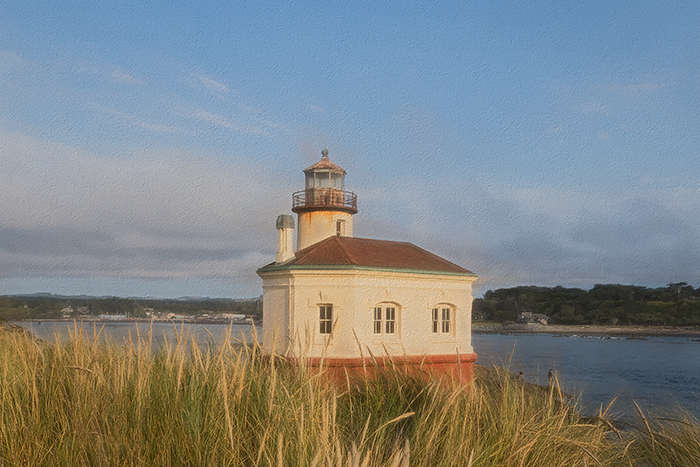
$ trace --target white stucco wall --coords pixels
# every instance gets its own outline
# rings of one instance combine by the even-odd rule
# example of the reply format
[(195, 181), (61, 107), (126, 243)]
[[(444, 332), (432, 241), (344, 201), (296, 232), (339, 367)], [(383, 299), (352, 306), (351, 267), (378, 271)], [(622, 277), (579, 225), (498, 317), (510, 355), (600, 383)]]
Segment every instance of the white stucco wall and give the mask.
[(344, 232), (342, 236), (349, 237), (353, 237), (353, 222), (352, 215), (348, 213), (339, 211), (312, 211), (308, 212), (299, 212), (298, 217), (297, 246), (297, 250), (300, 250), (316, 243), (326, 238), (336, 235), (336, 221), (344, 221)]
[[(300, 357), (314, 357), (323, 356), (341, 358), (361, 357), (359, 342), (364, 356), (370, 351), (377, 356), (390, 355), (415, 355), (471, 353), (471, 323), (472, 283), (476, 280), (475, 276), (443, 275), (365, 270), (293, 270), (261, 273), (263, 280), (263, 348), (266, 353), (275, 352)], [(394, 303), (397, 310), (395, 335), (374, 335), (374, 307), (387, 302)], [(452, 332), (445, 335), (432, 333), (432, 309), (442, 304), (453, 307)], [(332, 304), (334, 327), (330, 336), (319, 332), (319, 307), (323, 304)]]
[(284, 355), (290, 347), (291, 337), (291, 320), (293, 312), (292, 302), (293, 286), (293, 277), (289, 274), (269, 274), (263, 278), (263, 318), (262, 345), (264, 353)]

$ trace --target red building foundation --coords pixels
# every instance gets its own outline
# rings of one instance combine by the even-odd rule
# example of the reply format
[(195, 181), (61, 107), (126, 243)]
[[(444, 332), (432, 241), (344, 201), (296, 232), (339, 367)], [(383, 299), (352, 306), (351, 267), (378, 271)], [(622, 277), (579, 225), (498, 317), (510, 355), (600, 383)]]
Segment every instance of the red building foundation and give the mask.
[(452, 354), (436, 355), (342, 358), (326, 358), (320, 357), (304, 359), (304, 363), (309, 371), (313, 373), (323, 371), (325, 375), (343, 389), (347, 389), (348, 383), (354, 381), (372, 379), (380, 372), (391, 371), (412, 376), (423, 376), (466, 385), (472, 380), (474, 363), (477, 357), (475, 352), (467, 354)]

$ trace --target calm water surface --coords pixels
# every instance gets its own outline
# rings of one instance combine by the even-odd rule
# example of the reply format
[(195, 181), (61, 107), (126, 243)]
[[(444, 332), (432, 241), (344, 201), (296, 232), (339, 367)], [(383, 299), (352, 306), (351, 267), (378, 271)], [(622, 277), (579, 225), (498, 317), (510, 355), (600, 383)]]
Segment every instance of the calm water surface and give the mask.
[[(564, 337), (540, 334), (503, 335), (473, 334), (473, 345), (478, 357), (477, 363), (486, 366), (494, 365), (508, 367), (515, 372), (522, 371), (528, 382), (547, 385), (547, 371), (553, 368), (564, 391), (579, 396), (585, 413), (596, 413), (601, 405), (605, 406), (617, 397), (612, 410), (621, 417), (634, 416), (633, 399), (644, 409), (671, 409), (679, 404), (700, 418), (700, 342), (683, 337), (650, 337), (645, 340), (634, 340), (622, 338)], [(153, 323), (154, 345), (161, 345), (165, 339), (173, 342), (183, 329), (200, 344), (221, 343), (230, 331), (231, 339), (255, 343), (255, 331), (251, 325), (191, 324)], [(108, 339), (119, 342), (138, 333), (145, 338), (151, 328), (151, 323), (101, 322), (94, 325)], [(42, 339), (53, 341), (56, 334), (64, 341), (75, 324), (63, 321), (17, 322)], [(82, 327), (92, 336), (93, 323), (85, 323)]]
[(234, 324), (230, 325), (218, 324), (186, 324), (167, 322), (130, 322), (126, 321), (108, 322), (89, 322), (77, 323), (65, 321), (52, 321), (48, 320), (39, 322), (35, 321), (19, 322), (14, 323), (30, 331), (39, 338), (52, 342), (57, 337), (62, 341), (67, 340), (71, 333), (75, 333), (76, 327), (83, 330), (90, 338), (95, 333), (100, 333), (100, 337), (119, 343), (130, 337), (134, 339), (138, 336), (145, 339), (152, 329), (153, 342), (154, 346), (161, 346), (167, 338), (167, 342), (175, 342), (178, 337), (187, 335), (201, 345), (212, 343), (216, 344), (221, 343), (229, 334), (232, 342), (244, 342), (251, 344), (255, 342), (255, 331), (252, 325), (246, 324)]
[(581, 397), (585, 413), (596, 413), (601, 404), (605, 406), (614, 399), (613, 411), (623, 417), (634, 415), (633, 399), (644, 409), (673, 409), (679, 404), (696, 416), (700, 417), (700, 342), (683, 337), (650, 337), (643, 340), (575, 336), (567, 337), (535, 334), (505, 335), (473, 334), (473, 345), (478, 356), (477, 364), (507, 366), (516, 373), (522, 371), (527, 381), (546, 385), (548, 369), (553, 369), (564, 391)]

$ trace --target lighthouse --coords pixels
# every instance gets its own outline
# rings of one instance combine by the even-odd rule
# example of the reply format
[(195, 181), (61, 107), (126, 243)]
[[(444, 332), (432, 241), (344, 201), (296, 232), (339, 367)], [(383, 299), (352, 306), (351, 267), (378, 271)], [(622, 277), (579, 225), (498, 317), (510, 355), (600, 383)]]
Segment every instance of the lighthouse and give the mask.
[(472, 283), (478, 278), (475, 273), (410, 243), (353, 237), (353, 217), (358, 211), (356, 194), (345, 190), (346, 171), (331, 161), (325, 148), (321, 160), (304, 170), (305, 189), (292, 194), (292, 212), (297, 214), (297, 249), (293, 252), (294, 218), (287, 213), (277, 217), (278, 249), (275, 261), (256, 270), (263, 282), (263, 330), (262, 349), (264, 354), (284, 356), (293, 360), (304, 360), (311, 368), (322, 366), (340, 381), (345, 381), (347, 373), (365, 376), (372, 365), (390, 364), (411, 371), (429, 372), (466, 382), (471, 379), (476, 358), (471, 342)]
[(357, 213), (357, 196), (353, 193), (344, 190), (344, 182), (346, 171), (328, 159), (328, 149), (323, 149), (321, 160), (304, 170), (305, 178), (305, 190), (293, 193), (293, 202), (292, 211), (298, 215), (297, 250), (301, 250), (331, 236), (353, 237), (353, 215)]

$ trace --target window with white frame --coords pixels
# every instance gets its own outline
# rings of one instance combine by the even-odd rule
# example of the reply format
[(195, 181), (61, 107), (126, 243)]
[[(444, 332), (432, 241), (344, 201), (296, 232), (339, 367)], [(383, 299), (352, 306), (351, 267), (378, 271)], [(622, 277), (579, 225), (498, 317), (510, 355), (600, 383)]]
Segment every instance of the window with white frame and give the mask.
[(396, 335), (397, 308), (395, 304), (380, 304), (374, 308), (374, 314), (373, 329), (375, 335)]
[(331, 334), (332, 328), (333, 312), (333, 308), (331, 304), (319, 305), (319, 325), (320, 323), (319, 332), (322, 334)]
[(439, 306), (432, 308), (432, 332), (435, 334), (452, 334), (453, 330), (454, 311), (453, 307), (446, 305), (439, 305)]

